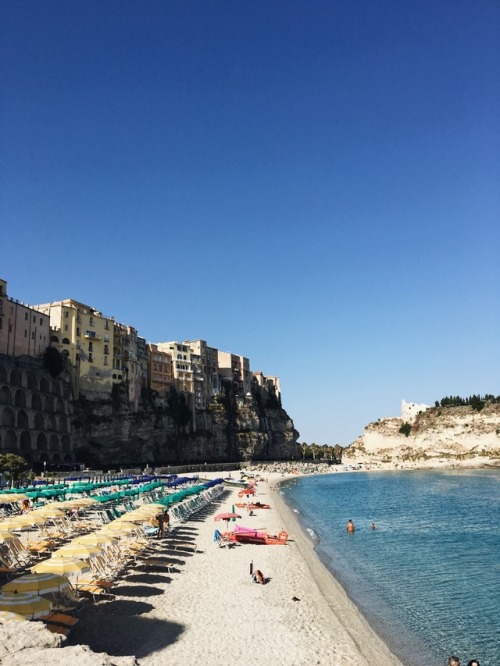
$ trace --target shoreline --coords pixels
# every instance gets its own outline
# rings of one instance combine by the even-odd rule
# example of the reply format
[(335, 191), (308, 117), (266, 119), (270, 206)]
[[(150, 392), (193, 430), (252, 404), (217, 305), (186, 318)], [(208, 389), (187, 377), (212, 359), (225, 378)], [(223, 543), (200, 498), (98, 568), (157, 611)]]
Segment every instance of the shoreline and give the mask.
[(402, 666), (402, 663), (367, 620), (355, 603), (349, 597), (341, 584), (323, 563), (315, 550), (313, 540), (302, 525), (292, 509), (281, 495), (279, 487), (289, 481), (304, 475), (295, 475), (280, 479), (277, 483), (278, 509), (286, 529), (295, 535), (295, 542), (300, 555), (307, 565), (310, 575), (317, 587), (318, 593), (324, 599), (332, 614), (352, 640), (360, 654), (369, 664), (390, 664)]

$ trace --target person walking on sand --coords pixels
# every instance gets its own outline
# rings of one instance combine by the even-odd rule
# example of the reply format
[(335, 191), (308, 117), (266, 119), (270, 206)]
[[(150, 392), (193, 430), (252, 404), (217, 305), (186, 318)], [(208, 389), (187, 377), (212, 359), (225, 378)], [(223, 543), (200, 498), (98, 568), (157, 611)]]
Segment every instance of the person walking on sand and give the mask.
[(158, 527), (157, 538), (160, 538), (164, 536), (164, 513), (160, 513), (156, 516), (156, 520), (158, 524)]
[(354, 523), (353, 523), (352, 519), (349, 519), (347, 525), (347, 532), (350, 533), (354, 533), (355, 529)]

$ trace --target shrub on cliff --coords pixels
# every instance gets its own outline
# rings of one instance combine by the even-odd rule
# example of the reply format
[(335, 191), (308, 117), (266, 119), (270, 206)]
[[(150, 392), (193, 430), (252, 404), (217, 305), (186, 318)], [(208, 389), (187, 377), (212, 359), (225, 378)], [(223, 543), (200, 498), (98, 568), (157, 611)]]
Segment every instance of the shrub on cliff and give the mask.
[(399, 427), (399, 433), (403, 434), (407, 437), (410, 435), (412, 428), (410, 423), (406, 422)]

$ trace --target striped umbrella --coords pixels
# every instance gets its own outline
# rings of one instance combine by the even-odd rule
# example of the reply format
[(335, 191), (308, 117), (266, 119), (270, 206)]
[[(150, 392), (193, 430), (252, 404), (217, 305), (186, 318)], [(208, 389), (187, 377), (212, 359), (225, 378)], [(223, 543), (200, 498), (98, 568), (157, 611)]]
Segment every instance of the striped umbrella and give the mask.
[(5, 624), (12, 621), (26, 621), (25, 617), (16, 613), (8, 611), (0, 611), (0, 624)]
[(107, 545), (116, 543), (120, 540), (111, 534), (109, 534), (98, 532), (93, 533), (84, 535), (73, 540), (72, 543), (84, 544), (95, 545)]
[(86, 544), (71, 543), (63, 546), (57, 550), (52, 554), (52, 558), (65, 558), (63, 557), (76, 558), (86, 560), (97, 555), (102, 555), (103, 553), (102, 549), (94, 545)]
[(0, 611), (9, 611), (23, 616), (27, 619), (35, 619), (47, 614), (52, 609), (52, 602), (31, 592), (24, 593), (11, 593), (13, 594), (3, 593), (0, 596)]
[(88, 573), (90, 570), (88, 563), (79, 559), (66, 557), (56, 558), (52, 557), (31, 567), (31, 571), (37, 573), (56, 573), (65, 576), (69, 576), (74, 575), (78, 576), (83, 573)]
[(21, 576), (9, 582), (2, 586), (1, 591), (7, 593), (11, 593), (30, 592), (40, 594), (45, 594), (60, 591), (70, 586), (69, 580), (65, 577), (61, 575), (50, 573), (33, 573)]

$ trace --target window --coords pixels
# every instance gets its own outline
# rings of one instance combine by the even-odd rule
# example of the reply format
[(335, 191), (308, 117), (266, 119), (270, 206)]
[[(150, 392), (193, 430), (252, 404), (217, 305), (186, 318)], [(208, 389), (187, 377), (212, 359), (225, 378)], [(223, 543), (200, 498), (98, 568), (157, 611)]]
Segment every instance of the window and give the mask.
[(89, 363), (93, 363), (93, 354), (90, 352), (89, 351), (88, 358)]
[(104, 356), (104, 365), (107, 366), (108, 364), (108, 357), (106, 356)]
[(67, 324), (64, 325), (64, 330), (67, 331), (69, 330), (69, 325)]
[(35, 340), (35, 332), (32, 332), (31, 337), (32, 340)]
[(25, 315), (25, 319), (27, 322), (28, 318), (28, 314), (26, 311)]
[(40, 326), (43, 326), (43, 320), (44, 319), (40, 318)]
[(37, 316), (33, 315), (33, 323), (36, 323), (36, 317)]
[(94, 318), (91, 316), (90, 316), (89, 320), (89, 324), (92, 328), (94, 325)]
[(76, 331), (76, 335), (79, 336), (81, 335), (81, 331), (80, 328), (77, 327)]
[(69, 314), (68, 311), (65, 311), (64, 313), (64, 317), (67, 318), (68, 318)]

